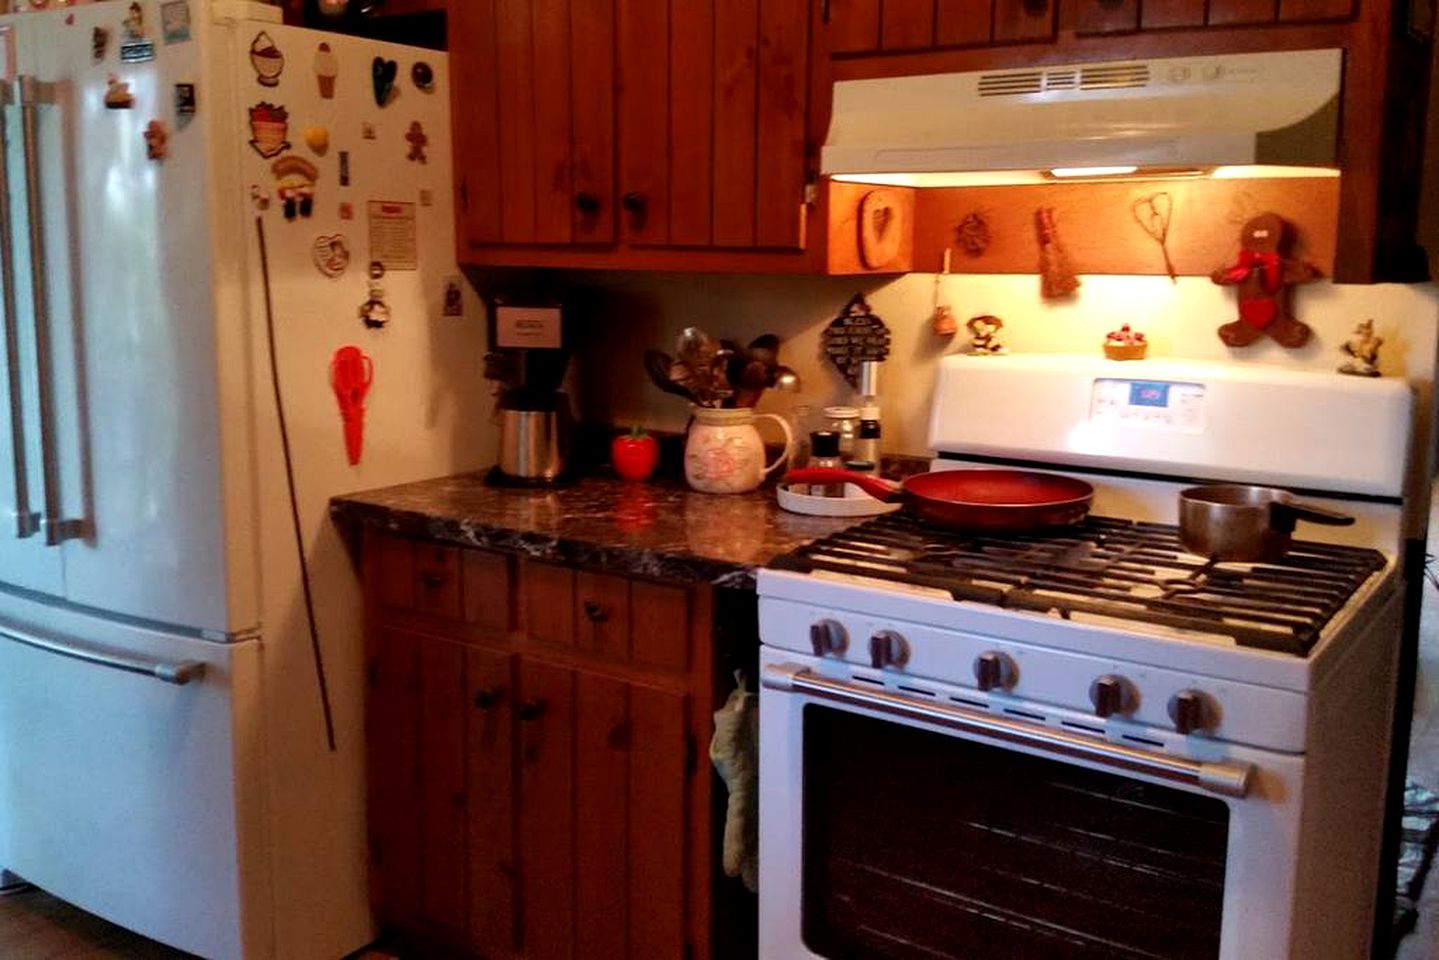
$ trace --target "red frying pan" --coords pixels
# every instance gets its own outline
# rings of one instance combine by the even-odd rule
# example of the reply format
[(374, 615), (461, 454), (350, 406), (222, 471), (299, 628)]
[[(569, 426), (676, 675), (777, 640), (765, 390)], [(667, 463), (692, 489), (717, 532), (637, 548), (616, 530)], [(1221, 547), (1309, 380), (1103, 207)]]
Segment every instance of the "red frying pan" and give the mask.
[(1085, 481), (1061, 475), (1014, 469), (960, 469), (917, 474), (898, 484), (869, 475), (834, 469), (817, 468), (792, 471), (785, 482), (804, 484), (852, 483), (883, 502), (903, 502), (923, 520), (940, 527), (959, 530), (993, 532), (1022, 532), (1076, 523), (1088, 513), (1095, 490)]

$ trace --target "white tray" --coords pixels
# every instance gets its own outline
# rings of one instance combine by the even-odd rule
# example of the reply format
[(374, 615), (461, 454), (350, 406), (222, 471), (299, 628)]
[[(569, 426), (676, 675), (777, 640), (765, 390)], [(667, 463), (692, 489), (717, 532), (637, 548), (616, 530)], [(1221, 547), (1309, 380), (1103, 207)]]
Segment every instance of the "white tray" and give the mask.
[[(900, 509), (901, 504), (884, 502), (862, 493), (858, 496), (834, 497), (818, 496), (793, 492), (784, 483), (776, 487), (779, 506), (787, 511), (804, 514), (837, 517), (866, 517), (891, 513)], [(852, 493), (858, 489), (846, 483), (847, 493)]]

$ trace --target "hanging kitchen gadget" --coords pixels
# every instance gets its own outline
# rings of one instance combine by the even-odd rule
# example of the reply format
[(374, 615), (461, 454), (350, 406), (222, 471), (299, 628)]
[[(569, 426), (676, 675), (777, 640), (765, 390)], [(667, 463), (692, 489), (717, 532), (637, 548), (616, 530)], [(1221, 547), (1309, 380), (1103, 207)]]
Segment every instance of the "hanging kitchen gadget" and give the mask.
[(1286, 221), (1272, 212), (1258, 215), (1245, 223), (1240, 236), (1240, 253), (1234, 265), (1214, 271), (1210, 278), (1215, 284), (1238, 287), (1239, 318), (1219, 327), (1218, 336), (1229, 347), (1246, 347), (1263, 335), (1267, 335), (1284, 347), (1294, 349), (1304, 346), (1311, 336), (1310, 328), (1290, 314), (1290, 286), (1317, 280), (1320, 274), (1311, 264), (1288, 256), (1292, 231)]
[(1053, 208), (1047, 207), (1036, 210), (1035, 218), (1040, 250), (1039, 266), (1041, 278), (1041, 296), (1045, 299), (1054, 299), (1066, 297), (1075, 293), (1081, 284), (1073, 268), (1066, 250), (1058, 235)]
[(831, 321), (822, 334), (823, 349), (829, 360), (853, 387), (859, 387), (860, 365), (866, 361), (884, 361), (889, 355), (891, 334), (881, 318), (873, 313), (862, 293), (856, 293), (846, 304), (840, 314)]
[(330, 364), (330, 382), (338, 403), (343, 423), (345, 447), (349, 464), (354, 466), (362, 462), (365, 413), (364, 402), (373, 381), (373, 362), (358, 346), (347, 345), (336, 349)]
[(950, 337), (957, 333), (958, 327), (957, 320), (944, 295), (944, 279), (950, 274), (951, 258), (951, 249), (945, 248), (942, 257), (941, 272), (935, 275), (933, 297), (933, 311), (930, 318), (932, 331), (936, 336)]
[(1167, 192), (1159, 192), (1135, 200), (1131, 209), (1133, 217), (1146, 234), (1158, 244), (1161, 250), (1166, 271), (1172, 282), (1177, 284), (1178, 280), (1176, 271), (1171, 259), (1167, 243), (1173, 209), (1172, 196)]

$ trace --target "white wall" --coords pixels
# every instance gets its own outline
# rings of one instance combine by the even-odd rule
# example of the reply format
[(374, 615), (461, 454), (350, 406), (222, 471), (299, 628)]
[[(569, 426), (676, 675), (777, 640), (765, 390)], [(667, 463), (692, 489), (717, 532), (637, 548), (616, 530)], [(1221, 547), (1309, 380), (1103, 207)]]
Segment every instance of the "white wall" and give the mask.
[[(682, 431), (689, 416), (683, 400), (660, 392), (644, 375), (640, 355), (647, 346), (671, 351), (676, 332), (688, 325), (744, 342), (765, 331), (783, 337), (782, 360), (798, 370), (806, 386), (799, 400), (815, 407), (851, 400), (849, 388), (820, 355), (820, 333), (855, 290), (862, 290), (893, 333), (892, 352), (881, 383), (888, 452), (926, 455), (926, 422), (937, 357), (967, 345), (965, 331), (949, 341), (935, 337), (928, 326), (935, 295), (935, 275), (915, 274), (892, 280), (615, 273), (569, 273), (561, 279), (570, 292), (584, 292), (587, 338), (579, 351), (577, 396), (583, 418)], [(1041, 301), (1035, 276), (952, 276), (942, 278), (941, 289), (961, 322), (977, 313), (994, 313), (1006, 321), (1006, 341), (1014, 351), (1099, 352), (1104, 334), (1126, 322), (1149, 334), (1152, 355), (1280, 364), (1331, 370), (1342, 360), (1338, 347), (1359, 320), (1372, 317), (1386, 342), (1382, 358), (1383, 373), (1413, 380), (1423, 392), (1425, 410), (1432, 396), (1439, 312), (1439, 289), (1432, 285), (1339, 286), (1323, 281), (1298, 290), (1294, 314), (1315, 328), (1314, 340), (1301, 351), (1286, 351), (1266, 339), (1244, 350), (1230, 350), (1216, 336), (1215, 327), (1236, 317), (1234, 293), (1202, 278), (1187, 278), (1086, 276), (1075, 300), (1055, 306)], [(783, 411), (792, 399), (770, 391), (760, 409)]]

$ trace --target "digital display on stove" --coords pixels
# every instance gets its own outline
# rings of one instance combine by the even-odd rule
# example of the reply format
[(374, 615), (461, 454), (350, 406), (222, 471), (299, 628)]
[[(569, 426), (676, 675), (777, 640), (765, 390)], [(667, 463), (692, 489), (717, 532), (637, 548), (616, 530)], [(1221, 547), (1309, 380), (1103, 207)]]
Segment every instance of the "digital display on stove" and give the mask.
[(1204, 428), (1204, 413), (1205, 387), (1197, 383), (1106, 378), (1098, 378), (1093, 383), (1089, 418), (1094, 422), (1115, 423), (1181, 433), (1201, 433)]
[(1130, 393), (1129, 402), (1131, 406), (1152, 407), (1163, 408), (1169, 406), (1169, 396), (1170, 384), (1159, 382), (1135, 381), (1130, 383)]

